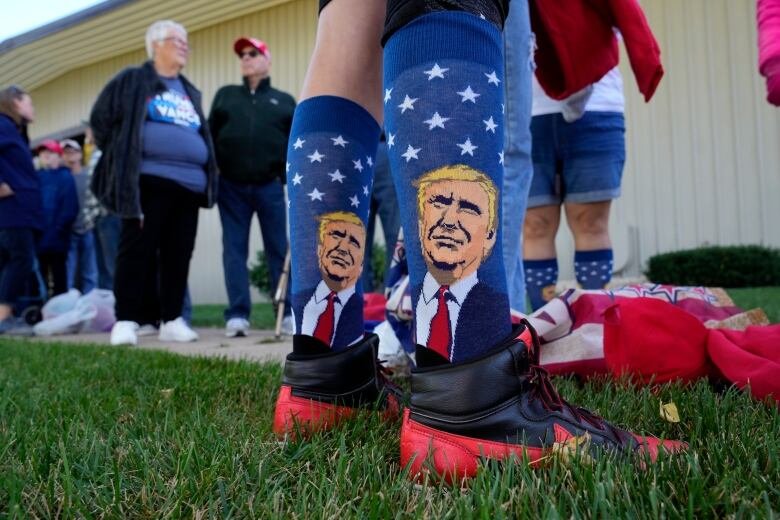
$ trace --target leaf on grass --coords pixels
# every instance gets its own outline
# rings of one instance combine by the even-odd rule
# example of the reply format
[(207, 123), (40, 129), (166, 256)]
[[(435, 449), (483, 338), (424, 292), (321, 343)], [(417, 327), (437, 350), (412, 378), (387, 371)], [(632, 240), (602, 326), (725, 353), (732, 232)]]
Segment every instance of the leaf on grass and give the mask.
[(668, 422), (673, 423), (680, 423), (680, 418), (678, 410), (674, 402), (664, 403), (661, 400), (660, 404), (659, 411), (661, 418)]
[(164, 389), (160, 390), (160, 393), (163, 399), (169, 399), (172, 395), (175, 389), (171, 388), (166, 388), (168, 389)]
[(555, 442), (552, 447), (552, 454), (564, 462), (569, 463), (576, 459), (583, 462), (590, 463), (594, 462), (589, 452), (591, 437), (586, 431), (582, 436), (573, 436), (562, 442)]

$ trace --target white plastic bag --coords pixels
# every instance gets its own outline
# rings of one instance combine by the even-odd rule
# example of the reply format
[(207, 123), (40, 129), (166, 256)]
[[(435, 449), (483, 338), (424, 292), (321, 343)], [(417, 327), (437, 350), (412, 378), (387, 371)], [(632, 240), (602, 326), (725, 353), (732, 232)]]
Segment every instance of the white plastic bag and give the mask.
[(97, 308), (93, 304), (79, 300), (74, 309), (61, 314), (53, 318), (45, 319), (34, 326), (34, 331), (37, 336), (49, 336), (59, 334), (66, 334), (77, 333), (81, 331), (87, 323), (91, 321), (97, 314)]
[(86, 322), (82, 331), (97, 332), (105, 332), (110, 331), (116, 321), (115, 314), (115, 298), (112, 291), (101, 289), (95, 289), (81, 297), (80, 301), (89, 304), (94, 305), (97, 311), (95, 316), (87, 324)]
[(41, 311), (42, 312), (43, 320), (51, 319), (75, 309), (77, 302), (81, 296), (81, 292), (76, 289), (70, 289), (68, 292), (55, 296), (45, 303)]
[(94, 289), (85, 295), (81, 296), (78, 290), (73, 289), (67, 293), (58, 296), (47, 302), (43, 310), (44, 320), (34, 326), (35, 335), (48, 336), (59, 334), (70, 334), (84, 332), (105, 332), (111, 329), (116, 320), (114, 311), (115, 299), (112, 291), (100, 289)]

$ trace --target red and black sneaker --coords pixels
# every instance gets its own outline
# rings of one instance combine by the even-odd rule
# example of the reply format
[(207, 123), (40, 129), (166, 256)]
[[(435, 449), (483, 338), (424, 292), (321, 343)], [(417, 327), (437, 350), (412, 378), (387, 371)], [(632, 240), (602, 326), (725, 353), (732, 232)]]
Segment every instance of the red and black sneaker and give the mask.
[(276, 404), (273, 431), (280, 438), (309, 434), (332, 428), (342, 421), (351, 418), (361, 409), (378, 409), (386, 419), (394, 419), (400, 414), (401, 391), (386, 378), (386, 371), (377, 361), (378, 337), (369, 333), (361, 342), (341, 351), (331, 351), (329, 347), (313, 337), (298, 335), (294, 336), (294, 350), (286, 358), (281, 389)]
[(530, 324), (526, 322), (516, 327), (511, 337), (484, 357), (459, 364), (448, 364), (413, 370), (411, 376), (411, 402), (404, 414), (400, 440), (401, 464), (410, 467), (410, 478), (419, 479), (429, 472), (451, 482), (461, 481), (475, 476), (480, 459), (504, 460), (513, 456), (535, 466), (557, 451), (572, 450), (575, 454), (590, 457), (606, 451), (641, 454), (654, 461), (660, 451), (677, 452), (688, 447), (685, 443), (640, 436), (615, 427), (589, 411), (569, 404), (558, 395), (545, 370), (539, 366), (539, 340)]

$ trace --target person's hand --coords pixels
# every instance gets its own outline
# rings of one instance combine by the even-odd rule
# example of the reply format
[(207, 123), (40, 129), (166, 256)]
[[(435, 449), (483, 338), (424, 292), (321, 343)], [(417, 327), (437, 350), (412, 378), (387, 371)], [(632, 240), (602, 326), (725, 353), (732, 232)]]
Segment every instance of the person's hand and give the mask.
[(7, 183), (0, 183), (0, 198), (10, 197), (10, 196), (14, 195), (14, 191), (11, 188)]

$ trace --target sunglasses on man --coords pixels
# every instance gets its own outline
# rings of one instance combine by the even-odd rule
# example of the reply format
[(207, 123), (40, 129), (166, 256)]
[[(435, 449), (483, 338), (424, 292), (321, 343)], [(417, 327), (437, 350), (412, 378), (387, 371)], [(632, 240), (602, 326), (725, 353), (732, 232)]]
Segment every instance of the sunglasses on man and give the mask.
[(239, 53), (239, 58), (242, 59), (246, 56), (253, 58), (257, 57), (260, 53), (259, 51), (253, 49), (253, 50), (248, 51)]

